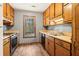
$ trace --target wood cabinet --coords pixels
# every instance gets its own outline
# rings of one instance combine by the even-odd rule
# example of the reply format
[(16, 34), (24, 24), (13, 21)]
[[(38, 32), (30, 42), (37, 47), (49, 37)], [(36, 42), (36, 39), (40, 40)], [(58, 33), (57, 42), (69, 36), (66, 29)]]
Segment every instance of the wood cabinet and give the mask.
[[(74, 49), (73, 51), (75, 51), (74, 53), (75, 53), (74, 55), (79, 56), (79, 4), (75, 4), (73, 5), (74, 7), (73, 8), (75, 8), (75, 9), (73, 9), (74, 12), (73, 13), (74, 16), (73, 16), (73, 46), (75, 46), (73, 47)], [(74, 47), (75, 47), (75, 48)]]
[[(63, 15), (63, 4), (61, 3), (54, 3), (56, 4), (52, 3), (44, 12), (46, 12), (46, 16), (45, 14), (46, 18), (45, 16), (46, 20), (43, 22), (47, 24), (44, 24), (47, 26), (55, 24), (53, 23), (55, 22), (50, 20), (56, 20), (54, 19)], [(60, 24), (64, 22), (61, 22), (63, 21), (59, 22), (56, 24)], [(43, 17), (44, 17), (44, 16), (43, 15)], [(63, 18), (63, 17), (62, 16), (62, 18)]]
[(49, 21), (49, 17), (46, 17), (46, 26), (49, 26), (50, 25)]
[(55, 3), (55, 17), (62, 15), (63, 4), (61, 3)]
[(43, 14), (43, 24), (44, 26), (48, 26), (49, 24), (49, 8), (47, 8), (47, 9)]
[(70, 56), (70, 51), (67, 50), (59, 45), (55, 44), (55, 55), (58, 56)]
[(50, 25), (49, 24), (49, 6), (46, 10), (46, 26)]
[(50, 54), (48, 55), (55, 56), (53, 55), (58, 56), (68, 56), (72, 55), (71, 50), (72, 50), (71, 45), (71, 43), (66, 42), (59, 39), (48, 36), (47, 38), (46, 36), (45, 43), (45, 47), (46, 51)]
[(56, 38), (55, 43), (63, 47), (68, 50), (70, 50), (70, 43), (68, 43), (58, 39), (57, 40)]
[(57, 39), (55, 39), (55, 55), (58, 56), (70, 56), (71, 54), (71, 43), (65, 42), (61, 40)]
[(3, 55), (6, 56), (10, 56), (10, 38), (7, 38), (3, 40)]
[(14, 10), (10, 5), (11, 12), (11, 16), (14, 17)]
[(10, 6), (11, 5), (7, 4), (7, 19), (10, 20), (11, 18)]
[(43, 26), (47, 25), (46, 24), (46, 13), (44, 11), (43, 16)]
[(49, 17), (49, 6), (46, 10), (46, 17)]
[(54, 38), (48, 37), (50, 38), (46, 38), (45, 45), (45, 47), (47, 51), (49, 54), (49, 55), (54, 56)]
[(49, 12), (50, 16), (50, 20), (54, 18), (54, 17), (55, 11), (54, 13), (55, 9), (54, 11), (55, 7), (54, 9), (54, 4), (53, 2), (50, 6), (50, 14)]
[(5, 3), (3, 3), (3, 17), (7, 18), (7, 4)]
[(3, 18), (4, 21), (2, 22), (6, 25), (14, 25), (14, 10), (9, 3), (4, 3), (3, 6), (3, 14), (4, 20)]
[(63, 15), (65, 23), (66, 22), (72, 22), (72, 4), (66, 4), (68, 5), (64, 6), (63, 13), (64, 11)]

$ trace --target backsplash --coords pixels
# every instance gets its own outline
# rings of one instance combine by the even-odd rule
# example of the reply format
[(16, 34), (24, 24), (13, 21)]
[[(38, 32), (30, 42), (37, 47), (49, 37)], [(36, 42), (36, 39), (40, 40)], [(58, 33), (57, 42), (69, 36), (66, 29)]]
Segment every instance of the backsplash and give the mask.
[(60, 32), (72, 32), (72, 25), (70, 24), (62, 24), (62, 25), (50, 26), (49, 26), (48, 30), (56, 30)]
[(7, 30), (7, 26), (5, 25), (3, 25), (3, 32)]
[(12, 26), (3, 25), (3, 32), (12, 28)]

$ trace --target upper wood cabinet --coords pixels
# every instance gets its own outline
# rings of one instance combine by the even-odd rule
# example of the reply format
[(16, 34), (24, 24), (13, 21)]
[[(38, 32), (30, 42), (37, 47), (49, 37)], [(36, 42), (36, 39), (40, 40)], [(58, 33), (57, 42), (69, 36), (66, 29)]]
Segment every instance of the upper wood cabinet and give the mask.
[(62, 15), (63, 4), (61, 3), (55, 3), (55, 17)]
[(11, 5), (7, 4), (7, 18), (9, 21), (11, 17), (10, 6)]
[(47, 26), (49, 25), (49, 8), (47, 8), (43, 14), (43, 22), (44, 24), (42, 25)]
[(49, 15), (50, 13), (50, 20), (54, 18), (54, 12), (55, 14), (54, 10), (54, 6), (53, 2), (50, 6), (50, 10), (49, 8), (50, 11)]
[(11, 7), (10, 6), (11, 12), (11, 16), (14, 17), (14, 9)]
[(46, 26), (50, 25), (49, 18), (50, 17), (46, 17)]
[(14, 10), (10, 4), (6, 3), (4, 3), (3, 6), (3, 15), (4, 19), (3, 18), (4, 21), (2, 22), (6, 24), (4, 25), (13, 25), (14, 23)]
[(49, 6), (46, 10), (46, 17), (49, 17)]
[(64, 11), (63, 15), (65, 23), (66, 22), (72, 22), (72, 4), (66, 4), (68, 5), (64, 6), (63, 13)]
[(5, 3), (3, 3), (3, 17), (7, 18), (7, 4)]
[(43, 24), (45, 27), (46, 23), (46, 13), (44, 11), (43, 16)]

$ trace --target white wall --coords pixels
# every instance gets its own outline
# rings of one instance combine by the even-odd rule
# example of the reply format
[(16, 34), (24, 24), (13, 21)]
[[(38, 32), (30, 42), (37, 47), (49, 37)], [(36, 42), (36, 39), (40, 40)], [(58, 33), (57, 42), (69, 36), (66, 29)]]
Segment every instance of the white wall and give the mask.
[(2, 6), (0, 4), (0, 56), (4, 55), (3, 54), (3, 30), (2, 25), (3, 27), (2, 15)]
[[(16, 10), (15, 12), (15, 16), (14, 21), (15, 19), (15, 24), (13, 28), (11, 29), (14, 29), (15, 31), (15, 29), (20, 31), (20, 41), (19, 39), (20, 43), (26, 43), (37, 42), (41, 41), (39, 39), (39, 30), (42, 30), (43, 28), (43, 17), (42, 13), (34, 12), (28, 11)], [(34, 16), (36, 16), (36, 38), (23, 38), (23, 15)]]

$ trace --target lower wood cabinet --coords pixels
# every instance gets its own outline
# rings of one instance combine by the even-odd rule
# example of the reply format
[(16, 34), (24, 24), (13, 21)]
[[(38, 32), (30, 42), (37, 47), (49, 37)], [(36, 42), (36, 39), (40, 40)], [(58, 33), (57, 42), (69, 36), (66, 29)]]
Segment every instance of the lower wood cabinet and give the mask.
[(45, 47), (47, 51), (49, 54), (49, 55), (54, 56), (54, 38), (50, 38), (52, 37), (48, 38), (47, 38), (45, 43)]
[(10, 56), (10, 41), (9, 40), (11, 39), (7, 38), (3, 40), (3, 55), (6, 56)]
[(56, 38), (50, 37), (46, 37), (45, 42), (45, 48), (49, 55), (52, 56), (70, 56), (71, 54), (71, 49), (72, 51), (71, 47), (71, 43), (66, 42)]
[(55, 55), (58, 56), (70, 56), (70, 51), (67, 50), (61, 46), (60, 46), (56, 44), (55, 45)]

